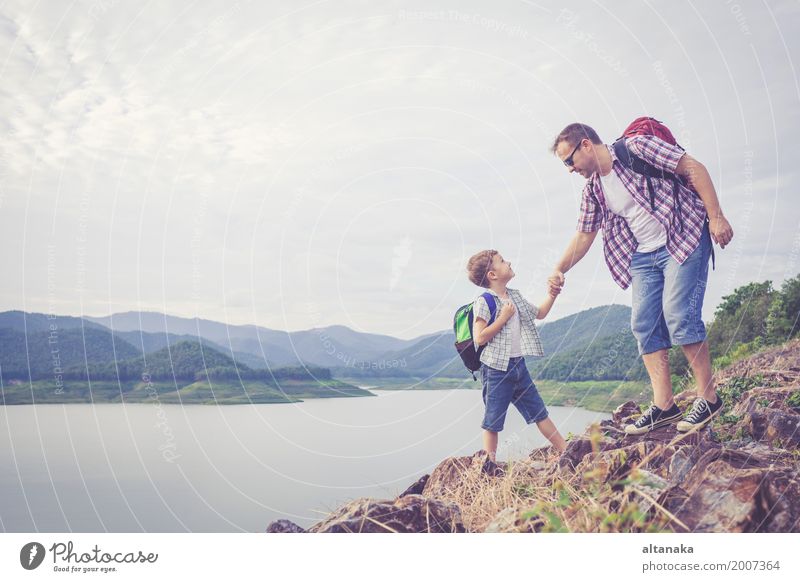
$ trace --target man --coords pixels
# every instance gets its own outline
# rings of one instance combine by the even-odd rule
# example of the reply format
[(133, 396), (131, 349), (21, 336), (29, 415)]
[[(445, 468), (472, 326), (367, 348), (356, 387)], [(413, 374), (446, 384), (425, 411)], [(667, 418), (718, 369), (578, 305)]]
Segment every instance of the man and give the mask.
[[(551, 287), (563, 287), (565, 280), (564, 274), (584, 257), (602, 227), (605, 259), (613, 278), (623, 289), (633, 286), (631, 327), (653, 387), (654, 403), (636, 422), (625, 427), (626, 434), (638, 435), (677, 421), (677, 430), (684, 432), (700, 429), (720, 410), (722, 403), (715, 390), (705, 330), (701, 315), (708, 272), (708, 260), (712, 250), (711, 239), (723, 248), (731, 241), (734, 232), (723, 213), (708, 172), (704, 166), (681, 149), (654, 136), (637, 136), (626, 139), (627, 150), (653, 167), (683, 177), (689, 188), (681, 184), (674, 192), (672, 180), (649, 179), (634, 172), (618, 160), (613, 147), (604, 144), (592, 128), (584, 124), (576, 123), (567, 126), (555, 139), (551, 150), (567, 167), (570, 173), (576, 172), (588, 180), (583, 191), (577, 231), (548, 281)], [(673, 344), (680, 345), (691, 366), (697, 386), (697, 398), (685, 420), (673, 399), (668, 352)]]

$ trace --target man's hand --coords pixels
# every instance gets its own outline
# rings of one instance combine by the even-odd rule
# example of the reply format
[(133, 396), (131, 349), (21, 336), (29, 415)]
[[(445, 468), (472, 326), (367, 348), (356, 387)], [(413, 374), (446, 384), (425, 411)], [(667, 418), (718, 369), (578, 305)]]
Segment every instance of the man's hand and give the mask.
[(729, 244), (733, 237), (733, 230), (730, 224), (724, 216), (720, 213), (715, 216), (709, 216), (709, 228), (712, 239), (722, 248)]
[(554, 297), (558, 295), (561, 291), (564, 285), (565, 281), (565, 277), (563, 273), (559, 271), (554, 271), (552, 275), (548, 279), (548, 291), (550, 295)]

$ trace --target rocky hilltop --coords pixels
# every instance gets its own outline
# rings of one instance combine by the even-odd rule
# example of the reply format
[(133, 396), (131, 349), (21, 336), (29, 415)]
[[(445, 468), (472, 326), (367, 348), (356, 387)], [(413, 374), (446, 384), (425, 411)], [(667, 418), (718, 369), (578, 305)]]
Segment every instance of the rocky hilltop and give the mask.
[[(267, 532), (609, 532), (800, 532), (800, 339), (741, 360), (717, 374), (718, 391), (726, 403), (721, 415), (701, 431), (685, 435), (668, 426), (641, 437), (624, 436), (623, 426), (639, 412), (639, 405), (632, 401), (618, 406), (611, 419), (590, 427), (583, 435), (570, 439), (566, 452), (559, 455), (551, 447), (534, 450), (526, 460), (494, 464), (482, 451), (468, 457), (447, 458), (395, 499), (359, 499), (347, 504), (307, 530), (283, 519), (269, 525)], [(675, 396), (679, 405), (687, 410), (696, 394), (686, 391)]]

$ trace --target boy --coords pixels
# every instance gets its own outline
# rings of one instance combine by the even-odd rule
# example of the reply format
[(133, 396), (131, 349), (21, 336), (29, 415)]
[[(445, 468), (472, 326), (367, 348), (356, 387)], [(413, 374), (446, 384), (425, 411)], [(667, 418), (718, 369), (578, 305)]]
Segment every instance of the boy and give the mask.
[(559, 452), (566, 450), (566, 442), (548, 416), (548, 412), (528, 372), (524, 356), (544, 356), (542, 347), (534, 319), (544, 319), (554, 303), (558, 290), (553, 288), (547, 297), (538, 307), (530, 303), (515, 289), (507, 288), (507, 283), (515, 276), (511, 266), (496, 250), (484, 250), (469, 258), (467, 269), (470, 281), (489, 290), (495, 297), (497, 311), (494, 322), (490, 325), (491, 315), (486, 300), (480, 296), (473, 304), (473, 335), (476, 346), (486, 345), (481, 355), (481, 377), (483, 385), (483, 398), (486, 408), (482, 425), (484, 449), (495, 462), (499, 433), (502, 429), (509, 404), (513, 402), (528, 424), (535, 422), (540, 431)]

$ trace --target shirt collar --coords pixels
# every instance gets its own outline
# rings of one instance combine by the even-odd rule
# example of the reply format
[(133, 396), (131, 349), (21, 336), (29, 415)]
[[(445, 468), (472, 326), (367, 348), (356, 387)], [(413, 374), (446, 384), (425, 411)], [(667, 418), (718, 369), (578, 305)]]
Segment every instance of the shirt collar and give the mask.
[[(618, 158), (615, 153), (613, 146), (606, 144), (604, 144), (608, 150), (612, 160), (612, 171), (616, 171), (615, 167), (615, 163), (619, 162)], [(592, 183), (595, 187), (599, 185), (601, 178), (599, 172), (594, 172), (588, 180), (588, 181)]]
[[(488, 288), (485, 290), (487, 291), (499, 299), (500, 299), (499, 295), (492, 290)], [(508, 294), (510, 298), (512, 293), (512, 292), (516, 291), (515, 290), (511, 288), (507, 288)]]

